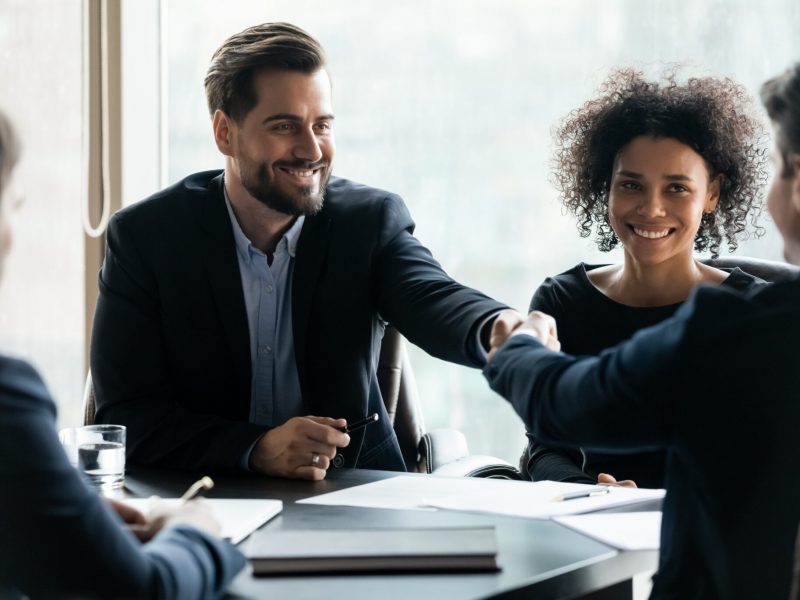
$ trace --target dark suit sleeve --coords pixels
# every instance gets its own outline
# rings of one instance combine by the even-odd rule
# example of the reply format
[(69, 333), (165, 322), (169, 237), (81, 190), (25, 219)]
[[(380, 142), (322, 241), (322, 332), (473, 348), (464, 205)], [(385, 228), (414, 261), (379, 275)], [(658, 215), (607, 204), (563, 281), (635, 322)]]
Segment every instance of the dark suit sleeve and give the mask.
[[(524, 453), (521, 467), (532, 481), (548, 480), (581, 483), (596, 483), (596, 479), (585, 473), (582, 468), (583, 454), (577, 449), (568, 449), (543, 443), (539, 440), (528, 430), (526, 434), (528, 442)], [(543, 312), (552, 316), (556, 319), (557, 324), (565, 318), (560, 304), (555, 297), (552, 282), (548, 279), (544, 284), (539, 286), (534, 293), (529, 306), (529, 312), (535, 310)]]
[(31, 367), (18, 361), (0, 359), (0, 576), (0, 597), (3, 585), (11, 585), (34, 597), (72, 596), (150, 598), (208, 598), (220, 596), (232, 578), (244, 565), (244, 558), (234, 547), (192, 528), (184, 526), (164, 529), (147, 545), (142, 545), (122, 527), (120, 519), (83, 482), (75, 469), (68, 462), (54, 431), (54, 407), (41, 381)]
[(579, 483), (596, 483), (596, 479), (584, 472), (581, 467), (583, 456), (580, 449), (569, 449), (543, 443), (537, 440), (532, 433), (526, 432), (528, 442), (524, 452), (521, 467), (531, 481), (539, 481), (546, 480)]
[[(116, 215), (108, 227), (106, 256), (99, 277), (99, 295), (93, 326), (91, 352), (91, 367), (98, 403), (97, 422), (125, 424), (128, 428), (128, 459), (138, 464), (154, 464), (187, 469), (206, 468), (232, 471), (241, 470), (243, 457), (267, 428), (188, 410), (175, 387), (166, 339), (156, 278), (148, 267), (151, 258), (145, 259), (138, 245), (147, 236), (147, 231), (131, 231), (123, 215)], [(156, 247), (155, 242), (148, 242), (148, 247)]]
[(383, 202), (380, 228), (377, 243), (375, 273), (377, 306), (382, 317), (393, 325), (412, 342), (437, 358), (469, 366), (480, 367), (484, 362), (474, 348), (481, 324), (491, 315), (508, 307), (471, 288), (463, 286), (450, 278), (431, 254), (412, 234), (414, 224), (400, 197), (390, 195)]
[(689, 306), (688, 301), (676, 316), (655, 327), (643, 330), (630, 341), (603, 352), (598, 357), (578, 358), (550, 351), (532, 337), (525, 335), (512, 336), (483, 371), (493, 389), (507, 399), (535, 437), (547, 443), (566, 443), (596, 451), (637, 451), (662, 448), (668, 443), (672, 429), (670, 402), (677, 403), (681, 397), (678, 382), (683, 371), (687, 344), (684, 336)]

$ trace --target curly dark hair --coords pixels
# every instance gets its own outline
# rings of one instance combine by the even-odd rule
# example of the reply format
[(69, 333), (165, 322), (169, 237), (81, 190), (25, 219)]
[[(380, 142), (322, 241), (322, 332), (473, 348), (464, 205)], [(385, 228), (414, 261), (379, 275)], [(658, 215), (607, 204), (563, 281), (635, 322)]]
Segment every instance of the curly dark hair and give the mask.
[(610, 224), (608, 206), (613, 164), (621, 148), (636, 137), (647, 136), (673, 138), (690, 147), (705, 159), (711, 179), (722, 175), (720, 195), (716, 212), (704, 217), (695, 239), (695, 251), (708, 251), (717, 258), (723, 238), (727, 240), (729, 252), (735, 250), (747, 228), (748, 214), (756, 237), (763, 235), (763, 228), (756, 224), (761, 211), (764, 186), (767, 182), (767, 150), (765, 130), (754, 112), (752, 100), (743, 87), (729, 78), (691, 78), (681, 85), (674, 70), (663, 74), (661, 82), (646, 81), (642, 73), (630, 68), (613, 71), (599, 89), (600, 96), (568, 114), (555, 132), (554, 179), (566, 208), (578, 218), (578, 228), (582, 237), (588, 237), (596, 225), (598, 247), (603, 251), (610, 251), (620, 242)]

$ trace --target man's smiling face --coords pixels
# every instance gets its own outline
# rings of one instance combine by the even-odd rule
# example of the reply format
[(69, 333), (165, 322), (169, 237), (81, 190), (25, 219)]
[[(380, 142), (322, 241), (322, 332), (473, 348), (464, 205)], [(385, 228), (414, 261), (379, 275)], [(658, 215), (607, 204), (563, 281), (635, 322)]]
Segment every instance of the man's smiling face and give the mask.
[(240, 122), (231, 126), (231, 144), (234, 166), (245, 190), (253, 197), (274, 210), (290, 215), (313, 214), (319, 211), (323, 204), (325, 188), (330, 176), (335, 148), (330, 80), (326, 71), (321, 69), (311, 74), (284, 70), (265, 71), (255, 76), (252, 82), (259, 101)]

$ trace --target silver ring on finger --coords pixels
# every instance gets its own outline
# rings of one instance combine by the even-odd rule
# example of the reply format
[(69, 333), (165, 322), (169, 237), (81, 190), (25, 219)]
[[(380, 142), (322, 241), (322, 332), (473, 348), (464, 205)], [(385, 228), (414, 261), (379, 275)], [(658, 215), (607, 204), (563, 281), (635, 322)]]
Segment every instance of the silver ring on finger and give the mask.
[(311, 463), (312, 466), (316, 466), (319, 462), (320, 460), (320, 456), (318, 453), (312, 452)]

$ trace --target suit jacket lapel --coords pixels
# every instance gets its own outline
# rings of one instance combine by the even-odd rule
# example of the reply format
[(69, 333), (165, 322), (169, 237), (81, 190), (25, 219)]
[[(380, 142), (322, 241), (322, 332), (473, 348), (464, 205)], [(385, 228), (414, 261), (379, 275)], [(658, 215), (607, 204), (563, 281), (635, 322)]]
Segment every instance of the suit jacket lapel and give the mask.
[(292, 319), (295, 354), (302, 395), (306, 409), (310, 409), (307, 382), (308, 372), (306, 359), (308, 324), (311, 303), (326, 253), (330, 230), (330, 217), (324, 208), (317, 215), (306, 217), (296, 249), (292, 288)]
[(198, 244), (198, 251), (203, 252), (209, 282), (230, 347), (231, 357), (235, 368), (238, 393), (237, 398), (244, 397), (247, 403), (244, 415), (245, 420), (249, 417), (251, 369), (249, 330), (234, 237), (225, 203), (223, 189), (223, 176), (221, 175), (210, 182), (207, 195), (203, 198), (204, 204), (201, 215), (201, 225), (207, 236), (203, 243)]

